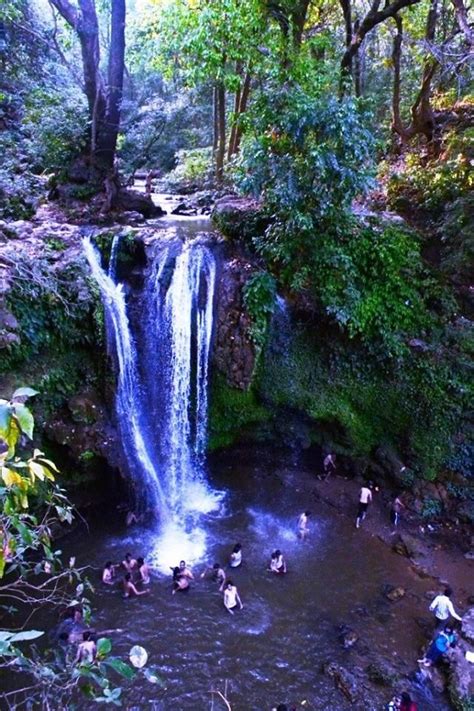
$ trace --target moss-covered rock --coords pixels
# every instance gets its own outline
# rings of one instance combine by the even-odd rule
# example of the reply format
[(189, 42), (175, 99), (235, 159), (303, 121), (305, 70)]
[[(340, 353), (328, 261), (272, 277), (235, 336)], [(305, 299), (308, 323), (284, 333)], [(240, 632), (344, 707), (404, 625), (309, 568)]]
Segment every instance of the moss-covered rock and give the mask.
[(229, 197), (224, 197), (217, 201), (211, 215), (211, 217), (216, 227), (221, 231), (223, 235), (232, 240), (244, 242), (251, 245), (253, 237), (263, 234), (270, 221), (264, 213), (262, 205), (258, 201), (248, 198), (231, 196)]

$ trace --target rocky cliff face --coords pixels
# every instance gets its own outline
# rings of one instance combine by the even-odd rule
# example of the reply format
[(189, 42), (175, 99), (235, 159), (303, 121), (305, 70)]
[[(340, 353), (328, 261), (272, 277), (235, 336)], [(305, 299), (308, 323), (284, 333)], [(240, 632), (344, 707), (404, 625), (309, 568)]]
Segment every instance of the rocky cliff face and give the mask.
[(252, 265), (239, 256), (225, 261), (222, 266), (217, 291), (217, 305), (216, 324), (213, 360), (216, 367), (224, 376), (229, 386), (243, 390), (247, 390), (251, 383), (255, 367), (255, 349), (250, 336), (251, 320), (244, 307), (243, 300), (243, 286), (254, 269)]

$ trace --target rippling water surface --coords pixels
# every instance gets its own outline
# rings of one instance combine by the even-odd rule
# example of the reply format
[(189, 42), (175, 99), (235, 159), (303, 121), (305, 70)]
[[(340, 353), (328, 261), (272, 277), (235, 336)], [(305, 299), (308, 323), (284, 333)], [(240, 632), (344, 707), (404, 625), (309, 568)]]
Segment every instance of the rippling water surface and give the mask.
[[(308, 491), (299, 490), (299, 472), (266, 464), (259, 458), (245, 462), (240, 455), (235, 461), (213, 465), (213, 484), (228, 491), (224, 512), (205, 521), (208, 546), (206, 560), (193, 561), (192, 566), (197, 577), (207, 563), (226, 562), (234, 543), (242, 542), (244, 555), (242, 567), (229, 572), (239, 590), (245, 608), (232, 617), (226, 612), (216, 585), (209, 580), (197, 579), (188, 593), (171, 596), (171, 577), (155, 571), (149, 597), (124, 601), (119, 590), (98, 588), (95, 598), (97, 629), (121, 627), (124, 633), (112, 635), (115, 653), (126, 656), (132, 644), (141, 644), (148, 650), (150, 664), (157, 667), (167, 686), (163, 691), (144, 681), (133, 685), (125, 694), (130, 708), (193, 711), (212, 709), (210, 689), (223, 690), (227, 680), (232, 711), (253, 711), (268, 710), (283, 701), (298, 708), (343, 710), (353, 708), (320, 669), (324, 661), (333, 659), (350, 670), (365, 667), (377, 658), (396, 661), (404, 675), (413, 673), (423, 636), (414, 618), (428, 616), (424, 593), (431, 583), (420, 580), (411, 572), (409, 564), (363, 530), (357, 531), (347, 519), (312, 502)], [(82, 535), (69, 543), (80, 563), (88, 562), (99, 569), (106, 559), (120, 561), (127, 550), (136, 555), (152, 556), (157, 543), (152, 532), (101, 523), (92, 525), (89, 535)], [(381, 709), (390, 697), (390, 690), (370, 686), (361, 690), (359, 709)], [(279, 578), (265, 571), (272, 549), (280, 547), (288, 561), (288, 574)], [(296, 520), (305, 507), (313, 511), (310, 538), (304, 543), (296, 538)], [(338, 637), (338, 626), (345, 623), (361, 637), (353, 649), (343, 650)], [(444, 700), (418, 692), (419, 711), (449, 709)], [(407, 596), (397, 603), (387, 602), (382, 593), (385, 584), (401, 585), (407, 589)], [(214, 711), (225, 707), (215, 697)], [(176, 565), (182, 555), (176, 549)]]

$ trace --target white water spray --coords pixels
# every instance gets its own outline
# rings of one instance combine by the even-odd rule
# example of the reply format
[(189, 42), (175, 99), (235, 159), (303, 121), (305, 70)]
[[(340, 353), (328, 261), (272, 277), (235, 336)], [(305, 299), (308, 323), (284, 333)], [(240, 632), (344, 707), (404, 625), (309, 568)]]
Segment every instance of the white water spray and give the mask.
[[(160, 511), (160, 534), (156, 544), (155, 561), (164, 570), (181, 558), (192, 560), (202, 557), (205, 550), (205, 535), (199, 524), (199, 516), (220, 508), (221, 493), (210, 490), (204, 475), (204, 459), (207, 437), (209, 359), (213, 322), (213, 303), (216, 273), (215, 261), (211, 250), (197, 241), (184, 243), (174, 263), (167, 249), (156, 254), (140, 304), (142, 321), (139, 334), (133, 338), (122, 284), (116, 285), (100, 266), (100, 257), (87, 238), (84, 247), (93, 275), (99, 286), (107, 315), (107, 321), (113, 332), (119, 370), (116, 407), (128, 462), (142, 510)], [(113, 260), (109, 273), (114, 275), (118, 243), (114, 239)]]

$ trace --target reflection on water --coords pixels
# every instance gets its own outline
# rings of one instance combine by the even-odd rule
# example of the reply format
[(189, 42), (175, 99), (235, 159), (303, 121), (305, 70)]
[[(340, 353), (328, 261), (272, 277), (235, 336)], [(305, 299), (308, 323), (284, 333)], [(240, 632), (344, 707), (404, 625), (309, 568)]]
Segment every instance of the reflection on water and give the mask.
[[(264, 711), (283, 701), (305, 709), (329, 709), (333, 711), (381, 709), (390, 697), (390, 689), (368, 685), (366, 675), (360, 683), (360, 703), (351, 706), (329, 678), (320, 673), (324, 661), (335, 661), (358, 674), (374, 661), (382, 659), (394, 664), (399, 673), (406, 677), (416, 670), (415, 661), (424, 638), (414, 619), (428, 615), (424, 594), (430, 583), (415, 578), (406, 561), (337, 514), (330, 516), (317, 502), (309, 505), (312, 510), (310, 539), (303, 543), (296, 538), (296, 524), (299, 513), (308, 506), (308, 494), (278, 483), (285, 477), (274, 478), (271, 465), (247, 466), (240, 456), (229, 469), (214, 465), (214, 486), (229, 489), (226, 516), (208, 518), (204, 529), (207, 537), (207, 559), (193, 563), (196, 580), (188, 593), (171, 596), (171, 576), (155, 570), (149, 597), (123, 601), (119, 591), (97, 589), (97, 628), (123, 627), (125, 633), (113, 637), (115, 653), (126, 656), (132, 644), (143, 644), (166, 683), (166, 690), (158, 690), (146, 682), (135, 685), (126, 693), (128, 705), (139, 709), (160, 708), (165, 710), (198, 711), (212, 708), (210, 689), (223, 689), (227, 679), (232, 711)], [(139, 530), (125, 531), (103, 525), (70, 544), (80, 563), (87, 561), (97, 568), (96, 578), (105, 559), (121, 560), (127, 551), (153, 559), (159, 546), (172, 566), (187, 556), (186, 541), (182, 548), (178, 539), (157, 541), (153, 533)], [(237, 586), (245, 608), (232, 617), (225, 611), (216, 583), (198, 578), (204, 567), (217, 561), (226, 565), (235, 542), (243, 546), (243, 565), (227, 572)], [(397, 689), (414, 688), (420, 711), (449, 709), (440, 697), (428, 698), (423, 687), (412, 687), (406, 681)], [(274, 576), (266, 570), (271, 551), (278, 546), (285, 553), (289, 571), (286, 576)], [(350, 649), (344, 650), (339, 640), (339, 626), (349, 625), (361, 639)], [(408, 594), (397, 603), (387, 602), (382, 593), (385, 584), (402, 585)], [(215, 700), (214, 711), (225, 708)]]

